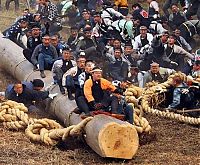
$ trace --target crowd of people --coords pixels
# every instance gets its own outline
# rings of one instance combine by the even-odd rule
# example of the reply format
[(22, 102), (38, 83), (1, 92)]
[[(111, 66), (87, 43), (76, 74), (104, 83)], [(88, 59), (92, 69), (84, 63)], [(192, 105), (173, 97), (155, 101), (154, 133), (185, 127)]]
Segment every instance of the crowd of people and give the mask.
[[(126, 119), (133, 124), (133, 109), (125, 102), (120, 102), (123, 98), (122, 96), (127, 84), (133, 84), (143, 88), (148, 82), (155, 81), (160, 83), (166, 81), (169, 76), (175, 72), (180, 71), (195, 78), (200, 77), (200, 53), (198, 49), (195, 53), (188, 40), (181, 35), (183, 33), (200, 33), (200, 1), (174, 0), (167, 0), (163, 6), (164, 15), (161, 17), (161, 12), (158, 2), (154, 0), (146, 0), (149, 7), (148, 12), (140, 3), (128, 4), (128, 0), (115, 0), (113, 4), (109, 1), (102, 1), (100, 7), (96, 8), (97, 0), (73, 1), (79, 12), (80, 22), (74, 22), (74, 25), (70, 27), (70, 33), (65, 41), (59, 32), (62, 28), (62, 20), (59, 14), (57, 6), (48, 0), (39, 0), (38, 9), (36, 13), (30, 13), (28, 9), (25, 9), (22, 17), (18, 18), (14, 24), (4, 32), (5, 37), (11, 40), (23, 48), (23, 53), (26, 59), (33, 65), (33, 69), (40, 71), (41, 78), (46, 78), (45, 70), (52, 70), (53, 74), (54, 83), (59, 85), (60, 91), (63, 95), (67, 92), (68, 98), (76, 101), (78, 108), (76, 113), (83, 112), (87, 115), (92, 111), (102, 109), (117, 114), (124, 112)], [(167, 108), (171, 110), (179, 108), (181, 97), (177, 97), (177, 90), (174, 90), (173, 102)], [(183, 88), (183, 82), (177, 78), (174, 82), (179, 82), (178, 86), (175, 85), (175, 89)], [(186, 27), (184, 31), (179, 27), (183, 25)], [(192, 22), (196, 14), (197, 18), (195, 23)], [(13, 90), (19, 87), (14, 85)], [(182, 8), (178, 9), (181, 3)], [(49, 96), (46, 93), (44, 97)], [(185, 85), (186, 89), (189, 86)], [(35, 98), (35, 95), (31, 96)]]

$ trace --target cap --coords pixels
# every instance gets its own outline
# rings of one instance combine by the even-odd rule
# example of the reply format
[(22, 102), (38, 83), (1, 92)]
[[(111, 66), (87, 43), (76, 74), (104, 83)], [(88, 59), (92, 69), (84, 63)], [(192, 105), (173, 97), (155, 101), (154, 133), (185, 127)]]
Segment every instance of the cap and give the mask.
[(90, 13), (87, 9), (83, 9), (82, 14), (85, 13)]
[(44, 87), (44, 82), (40, 79), (35, 79), (32, 81), (33, 87)]
[(88, 32), (92, 30), (92, 28), (88, 26), (84, 28), (83, 31), (84, 32)]
[(25, 17), (23, 17), (19, 19), (20, 24), (21, 23), (24, 22), (28, 22), (28, 19)]
[(93, 13), (93, 17), (100, 17), (101, 16), (100, 12), (97, 12), (97, 11)]
[(41, 29), (41, 26), (38, 24), (33, 24), (31, 27), (31, 29)]
[(145, 26), (140, 26), (140, 30), (147, 30), (147, 27)]
[(149, 65), (152, 67), (159, 66), (159, 64), (155, 62), (154, 62)]
[(94, 72), (102, 72), (102, 69), (99, 67), (94, 67), (91, 72), (93, 73)]
[(164, 31), (163, 33), (162, 31), (162, 35), (168, 35), (169, 37), (169, 32), (168, 31)]

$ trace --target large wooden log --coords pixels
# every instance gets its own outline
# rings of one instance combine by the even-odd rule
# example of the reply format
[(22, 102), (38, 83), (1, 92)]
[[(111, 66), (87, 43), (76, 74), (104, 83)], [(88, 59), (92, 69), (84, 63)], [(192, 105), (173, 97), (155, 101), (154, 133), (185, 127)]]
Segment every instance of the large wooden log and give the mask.
[[(86, 134), (85, 138), (88, 145), (98, 154), (103, 157), (109, 157), (127, 159), (132, 159), (136, 152), (138, 148), (138, 136), (134, 126), (126, 122), (121, 121), (105, 115), (98, 115), (86, 125), (85, 130)], [(25, 80), (29, 81), (35, 78), (40, 78), (39, 72), (33, 72), (33, 67), (24, 57), (22, 53), (22, 49), (15, 44), (11, 41), (7, 39), (3, 38), (3, 34), (0, 34), (0, 67), (12, 75), (19, 80)], [(48, 106), (49, 108), (49, 112), (56, 116), (66, 126), (77, 124), (81, 121), (81, 116), (72, 112), (76, 105), (75, 101), (71, 101), (65, 96), (59, 94)], [(49, 71), (45, 71), (47, 76), (44, 80), (46, 86), (50, 85), (53, 80), (52, 77), (52, 73)], [(50, 92), (54, 93), (59, 92), (59, 88), (55, 85), (50, 88)]]

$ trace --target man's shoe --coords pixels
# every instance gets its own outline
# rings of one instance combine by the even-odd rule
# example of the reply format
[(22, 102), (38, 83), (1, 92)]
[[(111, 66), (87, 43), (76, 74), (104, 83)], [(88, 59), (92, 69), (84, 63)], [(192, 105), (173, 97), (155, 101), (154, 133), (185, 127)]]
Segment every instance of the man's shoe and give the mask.
[(74, 100), (76, 98), (72, 95), (68, 95), (69, 100)]
[(40, 76), (43, 78), (47, 77), (46, 76), (44, 72), (45, 71), (40, 71)]
[(65, 89), (62, 87), (60, 87), (60, 91), (62, 95), (63, 94), (64, 96), (65, 92)]
[(81, 112), (77, 106), (73, 111), (75, 114), (81, 114)]

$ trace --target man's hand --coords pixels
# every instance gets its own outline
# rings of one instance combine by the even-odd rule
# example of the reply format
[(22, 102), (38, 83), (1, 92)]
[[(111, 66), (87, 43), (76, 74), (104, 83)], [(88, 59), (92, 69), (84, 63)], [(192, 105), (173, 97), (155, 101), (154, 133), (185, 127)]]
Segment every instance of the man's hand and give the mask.
[(101, 103), (96, 103), (95, 102), (94, 107), (95, 110), (99, 110), (105, 107), (104, 106), (102, 103)]

